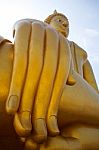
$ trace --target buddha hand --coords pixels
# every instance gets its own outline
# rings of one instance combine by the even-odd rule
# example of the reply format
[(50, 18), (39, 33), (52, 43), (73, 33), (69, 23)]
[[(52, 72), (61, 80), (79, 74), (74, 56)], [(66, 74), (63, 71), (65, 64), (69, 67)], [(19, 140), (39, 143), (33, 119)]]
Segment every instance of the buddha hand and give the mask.
[(70, 67), (70, 63), (71, 57), (68, 42), (63, 35), (59, 34), (58, 32), (48, 25), (40, 21), (27, 19), (19, 21), (15, 24), (14, 33), (15, 37), (14, 50), (15, 50), (14, 54), (14, 58), (12, 78), (8, 98), (6, 104), (6, 109), (9, 114), (15, 114), (14, 125), (16, 131), (19, 136), (24, 137), (29, 136), (27, 135), (33, 134), (34, 139), (37, 143), (41, 143), (42, 141), (46, 140), (47, 136), (47, 130), (50, 136), (54, 136), (58, 135), (59, 131), (57, 123), (57, 115), (60, 98), (68, 76)]

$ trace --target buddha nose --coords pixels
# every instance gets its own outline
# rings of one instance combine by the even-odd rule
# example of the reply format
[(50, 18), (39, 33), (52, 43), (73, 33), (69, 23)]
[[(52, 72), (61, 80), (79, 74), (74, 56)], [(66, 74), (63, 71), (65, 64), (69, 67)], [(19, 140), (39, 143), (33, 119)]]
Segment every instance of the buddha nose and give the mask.
[(65, 21), (61, 24), (65, 27), (67, 26), (67, 23)]

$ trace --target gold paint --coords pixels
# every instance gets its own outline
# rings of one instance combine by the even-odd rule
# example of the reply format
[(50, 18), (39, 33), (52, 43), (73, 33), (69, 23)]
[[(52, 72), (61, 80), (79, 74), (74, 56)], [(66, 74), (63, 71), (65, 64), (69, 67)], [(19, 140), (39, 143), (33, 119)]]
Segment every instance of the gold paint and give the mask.
[[(80, 47), (75, 43), (67, 39), (69, 32), (69, 24), (68, 20), (66, 16), (55, 11), (52, 15), (48, 16), (44, 23), (40, 21), (29, 19), (20, 20), (15, 24), (14, 29), (14, 44), (0, 36), (0, 149), (5, 150), (23, 150), (25, 145), (25, 150), (79, 150), (95, 150), (99, 149), (99, 99), (98, 90), (94, 75), (90, 64), (87, 58), (87, 53)], [(8, 114), (14, 114), (13, 117)], [(14, 120), (14, 127), (13, 124), (13, 118)]]

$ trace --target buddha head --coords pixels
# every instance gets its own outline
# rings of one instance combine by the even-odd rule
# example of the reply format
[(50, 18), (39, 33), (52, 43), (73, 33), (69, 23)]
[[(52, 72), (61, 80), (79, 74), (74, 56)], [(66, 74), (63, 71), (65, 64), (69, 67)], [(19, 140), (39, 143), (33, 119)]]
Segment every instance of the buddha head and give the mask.
[(48, 23), (49, 24), (55, 29), (59, 32), (62, 33), (67, 39), (69, 32), (69, 22), (66, 16), (61, 13), (57, 13), (56, 9), (53, 14), (49, 15), (45, 20), (44, 22)]

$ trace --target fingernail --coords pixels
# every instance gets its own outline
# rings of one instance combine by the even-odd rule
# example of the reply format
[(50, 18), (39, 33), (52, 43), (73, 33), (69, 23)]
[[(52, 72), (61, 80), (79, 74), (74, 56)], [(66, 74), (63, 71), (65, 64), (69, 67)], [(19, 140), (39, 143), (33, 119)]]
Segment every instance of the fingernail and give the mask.
[(59, 135), (59, 131), (60, 132), (58, 128), (57, 121), (57, 120), (56, 116), (50, 116), (48, 119), (48, 125), (47, 123), (48, 127), (49, 133), (50, 134), (53, 136)]
[(45, 120), (41, 118), (40, 118), (36, 120), (35, 119), (33, 126), (34, 124), (35, 137), (34, 135), (35, 139), (34, 139), (37, 143), (41, 143), (47, 139), (47, 130), (45, 122)]
[(20, 116), (21, 123), (24, 129), (25, 128), (26, 130), (30, 130), (31, 132), (32, 128), (31, 120), (31, 116), (30, 112), (25, 111), (21, 113)]
[(17, 111), (18, 107), (18, 96), (14, 95), (11, 95), (9, 98), (8, 103), (8, 107), (7, 105), (8, 112), (15, 113)]

